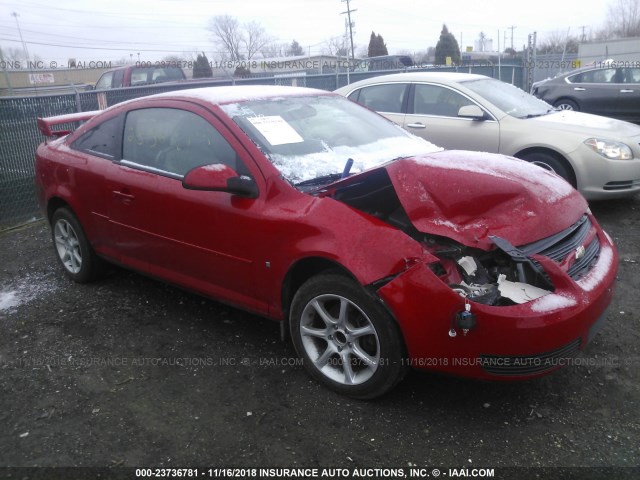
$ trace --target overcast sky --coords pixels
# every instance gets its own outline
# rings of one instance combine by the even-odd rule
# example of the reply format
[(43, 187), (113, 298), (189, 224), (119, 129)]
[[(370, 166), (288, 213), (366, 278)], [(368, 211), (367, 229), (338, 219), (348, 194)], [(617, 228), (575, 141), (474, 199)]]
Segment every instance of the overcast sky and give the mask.
[[(289, 43), (295, 38), (311, 54), (321, 54), (328, 39), (344, 34), (346, 1), (336, 0), (95, 0), (88, 2), (64, 0), (0, 0), (0, 45), (3, 49), (22, 48), (16, 23), (15, 12), (30, 55), (38, 55), (41, 59), (66, 64), (68, 58), (89, 61), (128, 59), (158, 60), (168, 55), (179, 55), (184, 52), (205, 51), (210, 60), (217, 58), (216, 49), (206, 28), (210, 17), (225, 14), (237, 17), (241, 22), (258, 21), (278, 42)], [(513, 33), (514, 47), (519, 50), (526, 44), (528, 34), (537, 31), (539, 41), (554, 30), (581, 36), (583, 27), (587, 35), (603, 26), (610, 0), (596, 0), (587, 3), (583, 0), (539, 0), (528, 2), (503, 0), (351, 0), (352, 20), (355, 24), (356, 53), (366, 47), (372, 30), (382, 35), (391, 53), (423, 51), (437, 43), (442, 24), (446, 24), (463, 48), (474, 43), (481, 31), (493, 40), (495, 49), (500, 36), (500, 49), (504, 49), (505, 31), (507, 46), (511, 45), (511, 26), (515, 26)]]

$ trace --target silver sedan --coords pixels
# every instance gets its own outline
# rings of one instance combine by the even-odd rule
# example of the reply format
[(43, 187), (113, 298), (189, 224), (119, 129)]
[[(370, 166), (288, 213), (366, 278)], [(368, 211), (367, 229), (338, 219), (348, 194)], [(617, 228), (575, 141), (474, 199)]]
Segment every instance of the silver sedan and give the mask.
[(481, 75), (446, 72), (415, 72), (376, 77), (350, 84), (335, 91), (350, 99), (377, 111), (409, 131), (447, 149), (472, 150), (506, 154), (526, 160), (553, 171), (564, 178), (575, 187), (588, 199), (607, 199), (628, 196), (640, 192), (640, 126), (609, 118), (572, 111), (558, 111), (545, 102), (512, 85)]

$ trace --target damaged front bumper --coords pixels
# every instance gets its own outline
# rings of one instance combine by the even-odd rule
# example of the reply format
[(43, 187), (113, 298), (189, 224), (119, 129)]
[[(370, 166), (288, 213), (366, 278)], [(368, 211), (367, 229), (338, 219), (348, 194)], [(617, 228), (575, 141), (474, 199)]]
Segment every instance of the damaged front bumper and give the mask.
[[(548, 373), (567, 364), (569, 359), (585, 347), (602, 324), (612, 298), (618, 259), (616, 250), (610, 239), (602, 230), (597, 229), (601, 247), (597, 260), (586, 275), (575, 281), (551, 259), (540, 256), (535, 257), (555, 287), (554, 292), (521, 304), (496, 306), (479, 303), (464, 297), (441, 281), (426, 263), (418, 262), (377, 290), (378, 295), (395, 317), (404, 336), (408, 353), (408, 363), (413, 367), (484, 379), (523, 379)], [(455, 319), (464, 311), (469, 311), (475, 316), (472, 329), (463, 330)]]

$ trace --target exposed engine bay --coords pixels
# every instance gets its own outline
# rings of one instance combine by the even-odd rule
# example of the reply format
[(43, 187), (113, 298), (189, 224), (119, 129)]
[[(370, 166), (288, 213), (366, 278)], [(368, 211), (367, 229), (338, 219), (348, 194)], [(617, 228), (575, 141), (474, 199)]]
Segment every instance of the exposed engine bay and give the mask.
[(554, 288), (550, 280), (541, 267), (527, 255), (504, 239), (497, 237), (490, 237), (496, 247), (488, 251), (467, 246), (448, 238), (421, 232), (414, 227), (401, 203), (385, 170), (380, 169), (359, 182), (355, 182), (322, 191), (320, 195), (326, 195), (379, 219), (401, 230), (423, 245), (425, 249), (438, 258), (439, 262), (430, 265), (431, 270), (446, 284), (461, 296), (471, 301), (494, 306), (504, 306), (525, 303), (553, 292)]

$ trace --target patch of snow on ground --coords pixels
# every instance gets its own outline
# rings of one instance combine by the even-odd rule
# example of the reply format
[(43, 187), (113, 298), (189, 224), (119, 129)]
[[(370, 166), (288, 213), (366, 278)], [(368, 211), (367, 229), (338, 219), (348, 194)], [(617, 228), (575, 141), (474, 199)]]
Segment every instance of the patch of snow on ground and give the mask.
[(19, 305), (20, 301), (17, 296), (15, 291), (0, 291), (0, 311), (8, 310)]
[(19, 306), (45, 296), (57, 290), (58, 286), (57, 282), (58, 276), (46, 276), (28, 274), (15, 280), (9, 285), (0, 285), (0, 313), (14, 313)]

